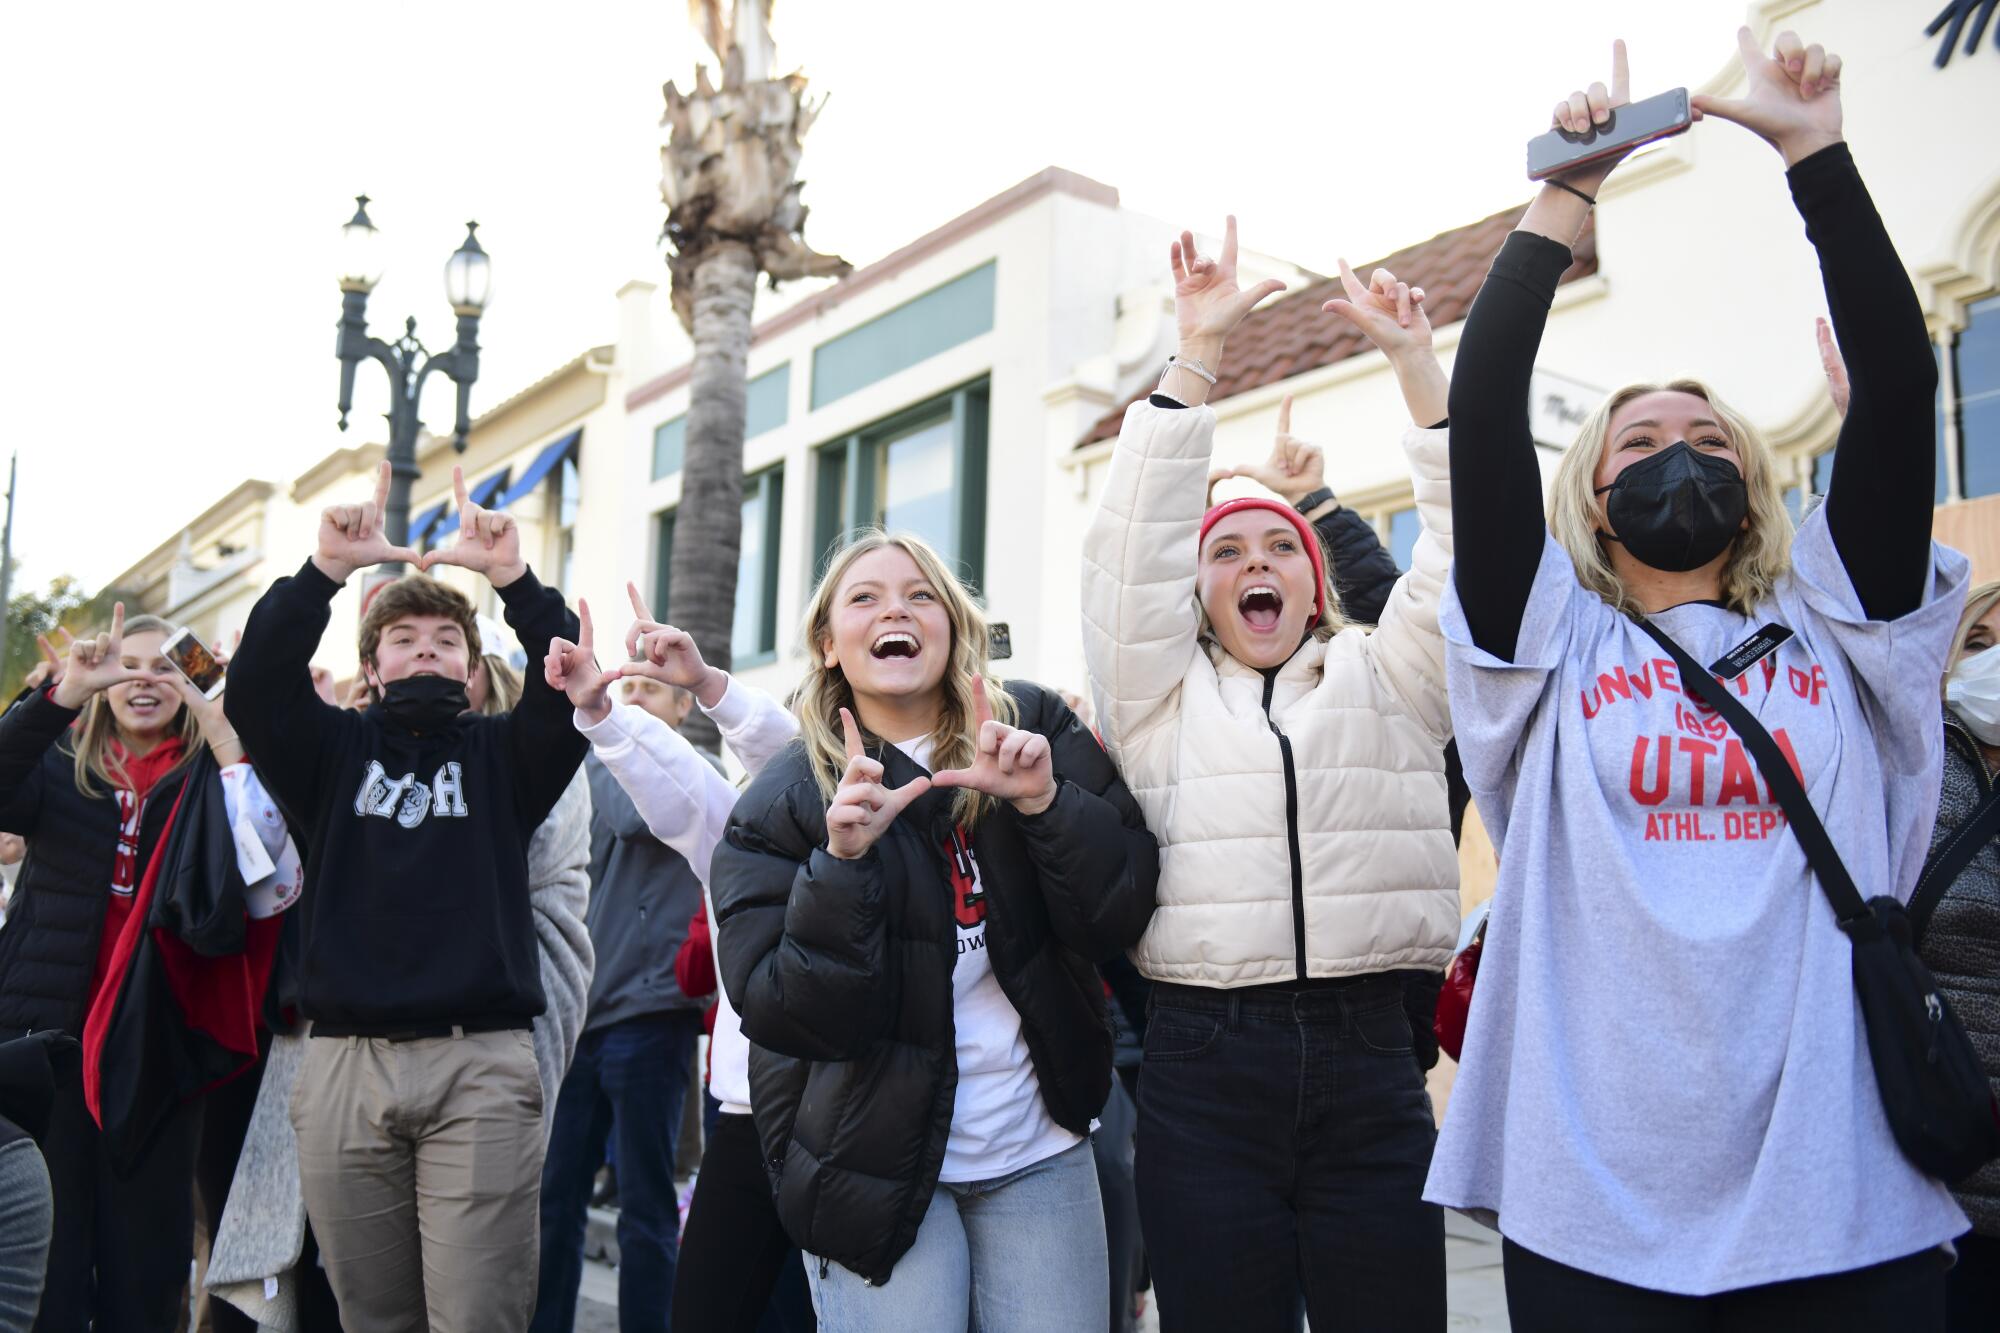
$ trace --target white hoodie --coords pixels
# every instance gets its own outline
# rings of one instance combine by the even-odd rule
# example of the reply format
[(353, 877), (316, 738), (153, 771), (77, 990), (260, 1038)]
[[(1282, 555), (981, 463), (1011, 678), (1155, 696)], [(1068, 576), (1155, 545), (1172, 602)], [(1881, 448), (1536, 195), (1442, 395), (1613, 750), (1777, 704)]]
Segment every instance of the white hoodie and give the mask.
[[(607, 717), (593, 725), (579, 710), (574, 725), (590, 742), (594, 753), (631, 799), (653, 835), (684, 857), (700, 879), (711, 924), (717, 921), (708, 885), (711, 860), (740, 792), (682, 736), (660, 720), (634, 706), (615, 702)], [(716, 724), (725, 742), (753, 778), (797, 733), (797, 720), (768, 694), (732, 680), (714, 709), (703, 709)], [(725, 1113), (749, 1115), (748, 1041), (742, 1036), (738, 1014), (721, 981), (718, 968), (717, 1011), (710, 1052), (710, 1089)]]

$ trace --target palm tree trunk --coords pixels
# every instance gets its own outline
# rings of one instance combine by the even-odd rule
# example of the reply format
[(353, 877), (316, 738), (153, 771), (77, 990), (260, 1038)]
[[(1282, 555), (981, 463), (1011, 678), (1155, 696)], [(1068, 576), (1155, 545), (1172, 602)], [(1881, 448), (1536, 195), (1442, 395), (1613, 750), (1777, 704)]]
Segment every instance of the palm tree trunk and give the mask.
[[(740, 550), (748, 354), (759, 262), (753, 249), (742, 241), (724, 240), (712, 245), (694, 267), (691, 331), (693, 352), (680, 501), (675, 518), (669, 577), (672, 623), (692, 635), (708, 663), (728, 671), (733, 663), (731, 636), (734, 620)], [(718, 751), (721, 739), (713, 723), (697, 708), (680, 729), (696, 746)]]

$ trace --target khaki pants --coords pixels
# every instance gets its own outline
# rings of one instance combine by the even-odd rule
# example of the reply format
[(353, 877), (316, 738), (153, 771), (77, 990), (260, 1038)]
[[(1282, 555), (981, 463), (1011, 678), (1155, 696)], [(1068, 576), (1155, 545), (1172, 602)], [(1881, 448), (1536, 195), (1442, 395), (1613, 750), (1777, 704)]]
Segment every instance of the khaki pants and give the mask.
[(535, 1298), (539, 1249), (539, 1186), (544, 1156), (543, 1093), (528, 1029), (391, 1043), (377, 1038), (311, 1038), (289, 1110), (298, 1140), (303, 1197), (345, 1327), (352, 1333), (427, 1329), (445, 1333), (509, 1333), (527, 1328)]

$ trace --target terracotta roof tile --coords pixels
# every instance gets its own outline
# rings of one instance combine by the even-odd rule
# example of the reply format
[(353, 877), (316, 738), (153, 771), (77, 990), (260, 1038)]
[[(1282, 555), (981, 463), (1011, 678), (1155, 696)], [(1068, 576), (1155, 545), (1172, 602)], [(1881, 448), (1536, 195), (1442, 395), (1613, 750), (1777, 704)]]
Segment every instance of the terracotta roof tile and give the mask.
[[(1251, 313), (1230, 336), (1227, 361), (1209, 398), (1213, 402), (1344, 360), (1372, 348), (1365, 336), (1337, 317), (1322, 313), (1320, 305), (1341, 293), (1338, 278), (1325, 278)], [(1463, 320), (1495, 254), (1526, 210), (1522, 204), (1355, 268), (1364, 275), (1378, 267), (1388, 267), (1402, 279), (1425, 289), (1427, 311), (1435, 328)], [(1575, 261), (1560, 280), (1565, 283), (1595, 273), (1598, 267), (1594, 224), (1587, 225), (1575, 248)], [(1116, 436), (1128, 404), (1151, 391), (1150, 384), (1093, 425), (1078, 447)]]

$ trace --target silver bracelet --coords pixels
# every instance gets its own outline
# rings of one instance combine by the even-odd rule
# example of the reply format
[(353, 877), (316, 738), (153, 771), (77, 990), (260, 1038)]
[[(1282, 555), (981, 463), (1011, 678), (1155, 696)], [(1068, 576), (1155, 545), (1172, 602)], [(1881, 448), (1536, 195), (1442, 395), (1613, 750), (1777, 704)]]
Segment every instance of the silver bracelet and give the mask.
[(1184, 361), (1175, 354), (1168, 358), (1167, 371), (1178, 368), (1197, 375), (1213, 387), (1217, 382), (1217, 376), (1206, 368), (1199, 358)]

